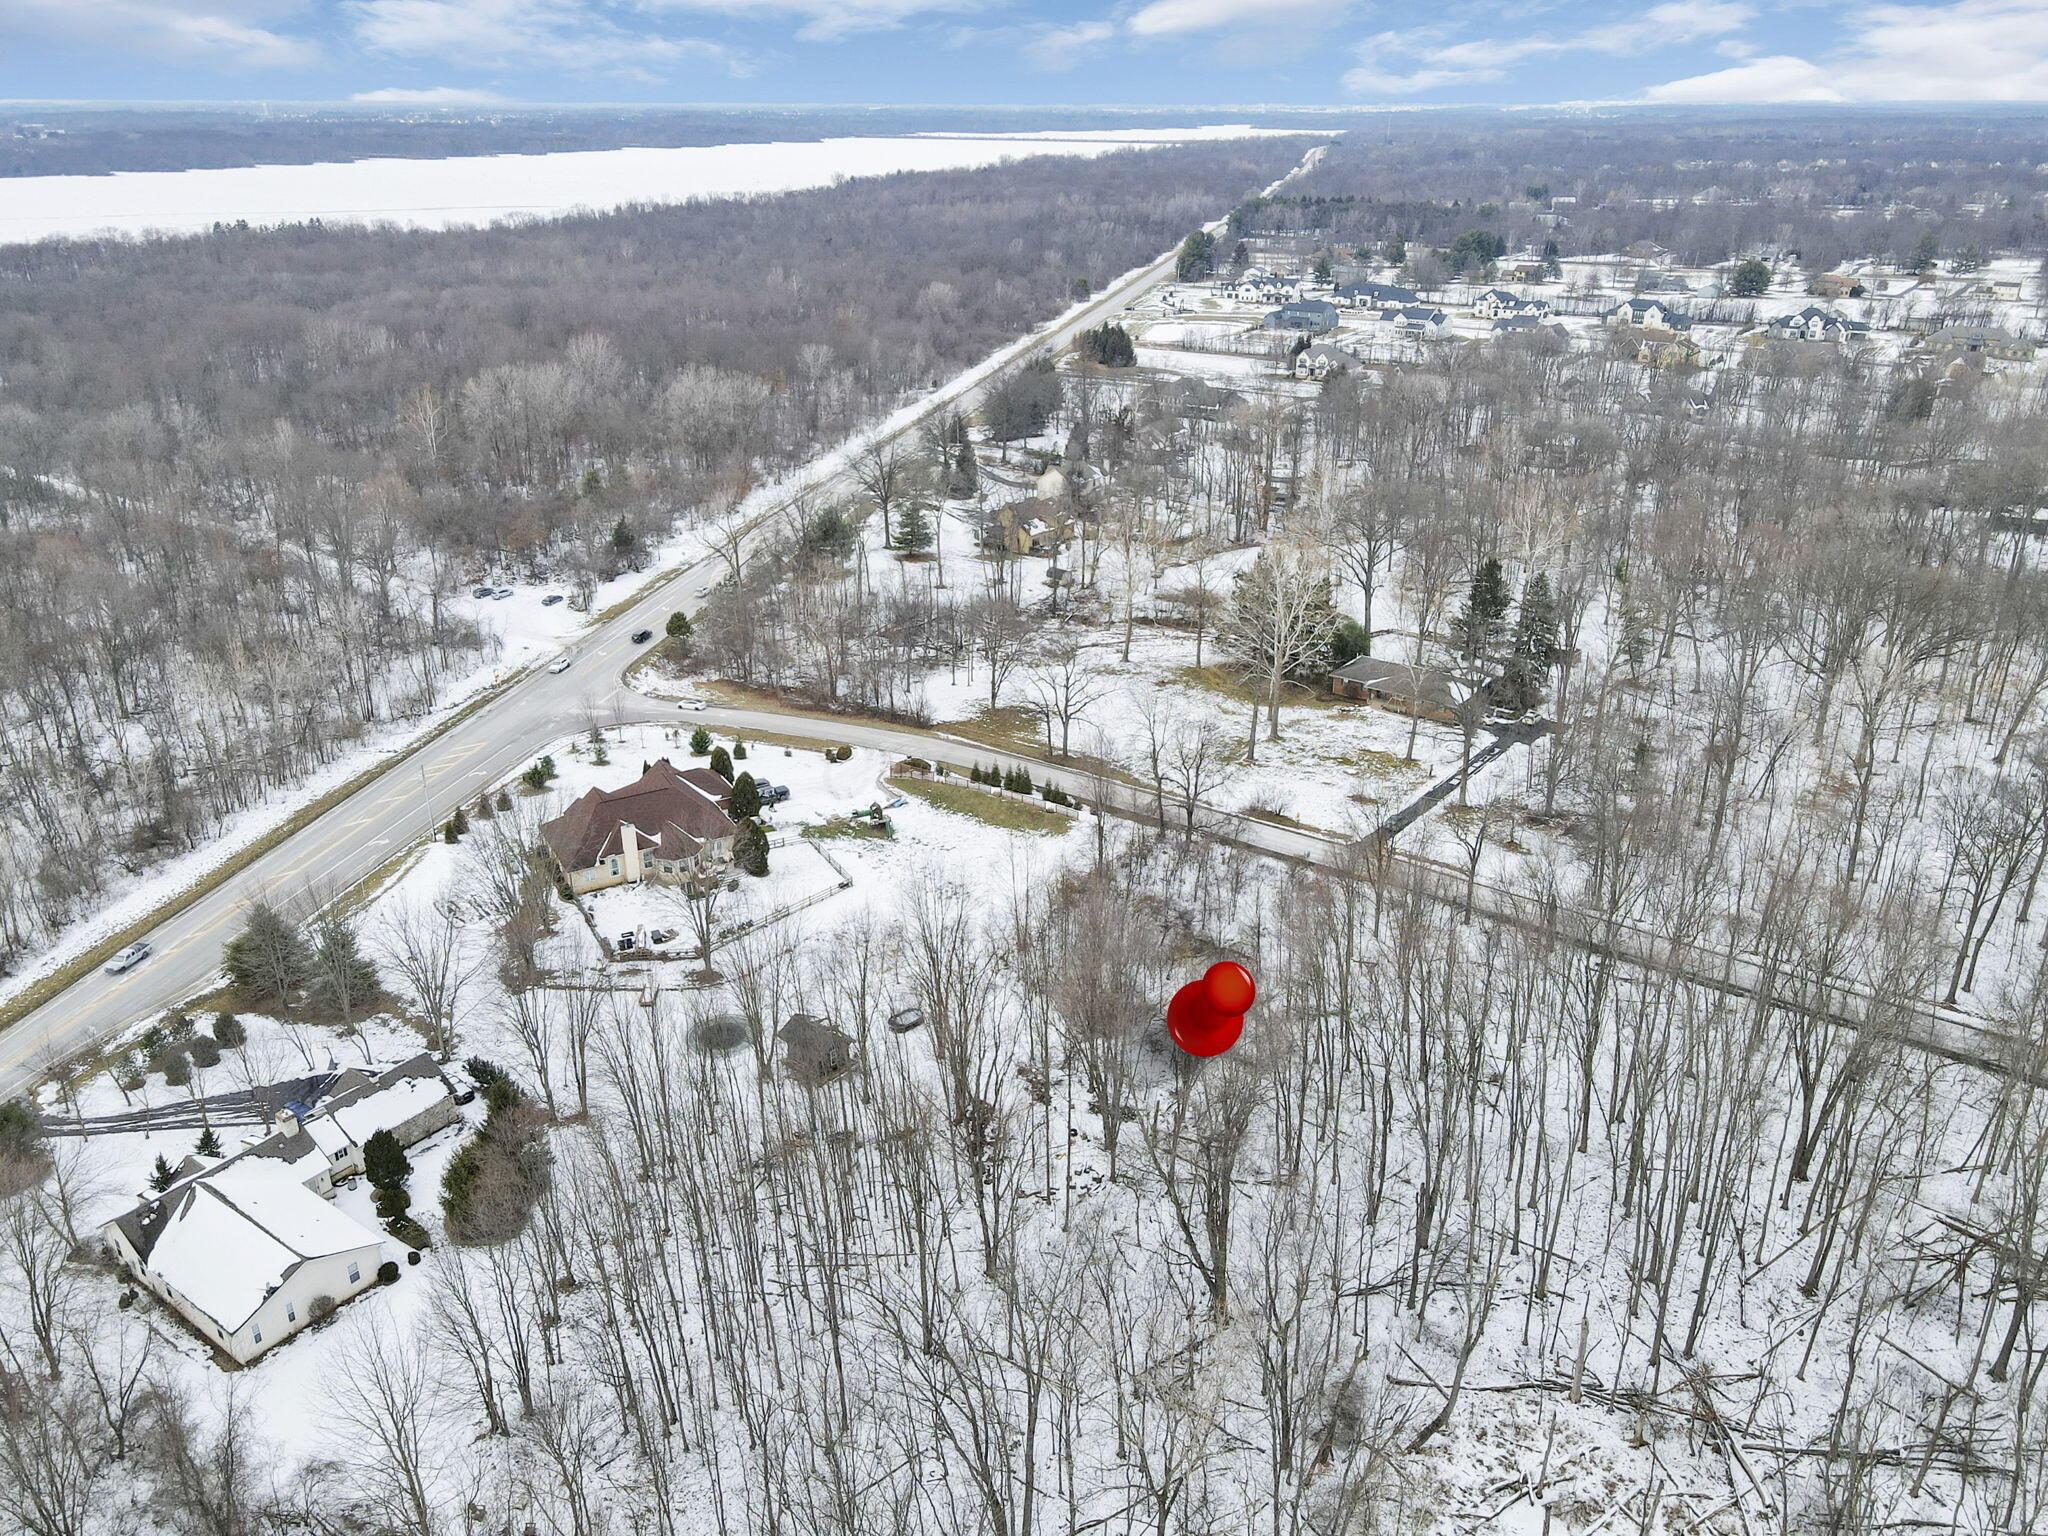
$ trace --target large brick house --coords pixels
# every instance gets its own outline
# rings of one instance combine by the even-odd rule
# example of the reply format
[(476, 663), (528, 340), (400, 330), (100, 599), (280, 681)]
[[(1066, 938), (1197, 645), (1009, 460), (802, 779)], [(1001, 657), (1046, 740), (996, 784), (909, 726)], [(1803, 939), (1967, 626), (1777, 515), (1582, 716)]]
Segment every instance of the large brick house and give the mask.
[(641, 881), (681, 884), (718, 874), (729, 864), (738, 827), (730, 816), (730, 785), (707, 767), (678, 770), (665, 758), (654, 762), (637, 780), (615, 791), (592, 789), (540, 828), (541, 836), (572, 891), (577, 894)]

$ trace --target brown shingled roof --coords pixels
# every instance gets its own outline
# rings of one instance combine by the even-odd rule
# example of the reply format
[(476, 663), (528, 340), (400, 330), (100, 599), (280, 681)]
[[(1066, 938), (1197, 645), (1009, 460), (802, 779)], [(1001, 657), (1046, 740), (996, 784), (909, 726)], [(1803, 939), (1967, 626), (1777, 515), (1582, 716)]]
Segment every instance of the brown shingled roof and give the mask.
[(693, 855), (707, 842), (735, 836), (738, 826), (721, 810), (713, 794), (690, 776), (694, 773), (716, 778), (706, 770), (679, 771), (665, 758), (654, 763), (639, 779), (615, 791), (589, 790), (562, 814), (541, 826), (541, 835), (564, 870), (588, 869), (621, 847), (620, 827), (630, 824), (656, 858), (679, 859)]

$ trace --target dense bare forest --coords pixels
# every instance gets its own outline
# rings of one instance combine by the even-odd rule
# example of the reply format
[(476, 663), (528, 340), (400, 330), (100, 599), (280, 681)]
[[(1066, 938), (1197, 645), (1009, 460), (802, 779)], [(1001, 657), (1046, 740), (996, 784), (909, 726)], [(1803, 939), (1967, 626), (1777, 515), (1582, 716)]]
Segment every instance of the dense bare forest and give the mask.
[(489, 571), (548, 574), (583, 589), (638, 559), (680, 519), (706, 513), (1058, 310), (1084, 289), (1139, 264), (1288, 167), (1300, 147), (1280, 141), (1024, 163), (983, 172), (886, 178), (823, 191), (445, 235), (299, 228), (136, 243), (59, 242), (10, 250), (0, 260), (0, 546), (9, 569), (0, 700), (8, 778), (0, 953), (16, 953), (163, 849), (189, 846), (231, 813), (330, 759), (371, 723), (428, 709), (450, 673), (475, 663), (478, 638), (444, 604), (457, 583)]
[(1655, 242), (1687, 264), (1710, 264), (1763, 248), (1797, 252), (1808, 271), (1823, 271), (1848, 257), (1914, 258), (1930, 236), (1943, 256), (2047, 251), (2048, 133), (2036, 117), (1997, 113), (1967, 118), (1931, 113), (1819, 119), (1789, 115), (1707, 119), (1634, 114), (1608, 121), (1537, 117), (1475, 129), (1467, 124), (1426, 120), (1353, 126), (1316, 169), (1285, 196), (1250, 213), (1245, 227), (1301, 230), (1337, 245), (1446, 247), (1473, 229), (1532, 251), (1553, 240), (1563, 255), (1617, 253), (1637, 242)]

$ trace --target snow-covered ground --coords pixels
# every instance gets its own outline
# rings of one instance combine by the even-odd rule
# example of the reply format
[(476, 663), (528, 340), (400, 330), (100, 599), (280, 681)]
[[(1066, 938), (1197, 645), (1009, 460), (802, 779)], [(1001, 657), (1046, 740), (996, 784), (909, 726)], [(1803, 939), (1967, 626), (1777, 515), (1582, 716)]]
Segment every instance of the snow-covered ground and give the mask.
[(380, 158), (356, 161), (13, 179), (0, 203), (0, 243), (20, 243), (60, 236), (201, 232), (222, 221), (267, 225), (309, 220), (438, 229), (651, 203), (783, 192), (821, 186), (849, 177), (982, 167), (1008, 160), (1053, 155), (1091, 158), (1123, 149), (1274, 133), (1242, 124), (978, 136), (941, 134), (425, 159)]

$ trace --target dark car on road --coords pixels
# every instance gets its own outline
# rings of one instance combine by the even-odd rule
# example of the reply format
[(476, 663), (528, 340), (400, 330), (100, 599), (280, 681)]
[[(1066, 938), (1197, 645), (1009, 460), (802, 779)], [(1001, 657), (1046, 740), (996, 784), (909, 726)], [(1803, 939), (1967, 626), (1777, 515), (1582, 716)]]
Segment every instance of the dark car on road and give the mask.
[(647, 628), (643, 628), (634, 632), (631, 637), (632, 644), (644, 644), (652, 638), (653, 631)]

